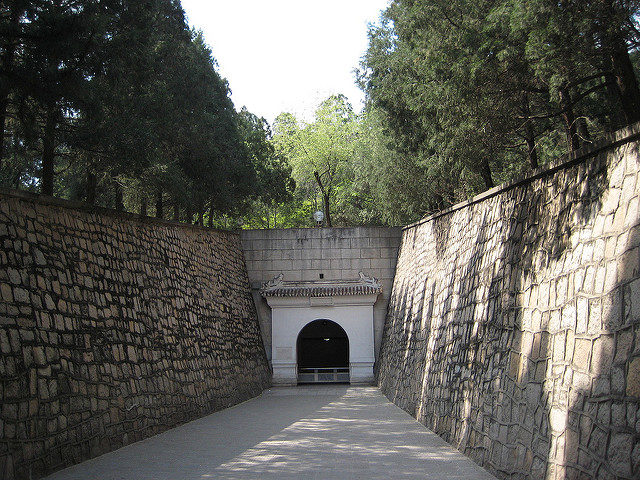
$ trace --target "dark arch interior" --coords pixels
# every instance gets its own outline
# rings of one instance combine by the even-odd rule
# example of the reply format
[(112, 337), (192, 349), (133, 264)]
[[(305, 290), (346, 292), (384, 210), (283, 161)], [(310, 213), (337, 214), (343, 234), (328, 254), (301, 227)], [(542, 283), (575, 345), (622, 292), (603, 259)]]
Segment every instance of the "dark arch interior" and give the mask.
[(335, 322), (328, 320), (316, 320), (306, 325), (301, 331), (297, 340), (297, 346), (298, 368), (307, 368), (348, 367), (348, 354), (349, 350), (348, 339), (345, 331)]

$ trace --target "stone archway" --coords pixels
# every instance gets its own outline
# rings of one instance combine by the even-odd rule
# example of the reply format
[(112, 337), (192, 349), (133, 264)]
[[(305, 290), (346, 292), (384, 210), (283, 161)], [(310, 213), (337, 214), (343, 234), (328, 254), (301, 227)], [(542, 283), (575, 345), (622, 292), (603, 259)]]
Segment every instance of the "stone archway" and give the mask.
[[(298, 337), (304, 328), (318, 319), (326, 319), (336, 324), (344, 331), (348, 341), (348, 366), (345, 372), (333, 372), (336, 381), (347, 382), (354, 384), (369, 384), (374, 381), (373, 365), (374, 361), (373, 306), (382, 289), (378, 281), (360, 274), (360, 280), (286, 281), (280, 275), (264, 285), (261, 291), (272, 311), (272, 355), (273, 383), (279, 385), (294, 385), (301, 382), (298, 370)], [(302, 383), (310, 381), (303, 376)]]
[(349, 338), (344, 329), (337, 323), (327, 319), (319, 319), (308, 323), (299, 332), (296, 343), (296, 355), (297, 361), (298, 383), (349, 383)]

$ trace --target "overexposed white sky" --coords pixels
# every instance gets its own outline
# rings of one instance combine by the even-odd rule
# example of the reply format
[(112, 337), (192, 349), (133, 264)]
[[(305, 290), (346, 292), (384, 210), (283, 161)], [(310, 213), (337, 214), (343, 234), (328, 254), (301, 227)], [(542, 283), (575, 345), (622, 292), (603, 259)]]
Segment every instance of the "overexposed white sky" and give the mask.
[(387, 6), (389, 0), (324, 0), (319, 2), (306, 0), (181, 0), (190, 25), (203, 31), (206, 40), (219, 64), (219, 73), (229, 81), (236, 110), (245, 105), (251, 113), (264, 117), (271, 123), (278, 114), (285, 111), (310, 120), (317, 104), (333, 93), (342, 93), (348, 97), (357, 112), (361, 109), (363, 96), (356, 85), (354, 72), (367, 48), (367, 23), (377, 23), (382, 10)]

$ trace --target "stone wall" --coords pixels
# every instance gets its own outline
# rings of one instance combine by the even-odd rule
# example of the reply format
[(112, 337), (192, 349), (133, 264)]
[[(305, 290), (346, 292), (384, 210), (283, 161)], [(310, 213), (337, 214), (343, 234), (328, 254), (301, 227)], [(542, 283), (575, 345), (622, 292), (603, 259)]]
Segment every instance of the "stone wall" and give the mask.
[(156, 221), (108, 211), (89, 210), (53, 199), (39, 199), (16, 193), (0, 191), (0, 478), (34, 478), (149, 436), (259, 394), (270, 382), (270, 373), (251, 296), (238, 234)]
[(251, 230), (242, 231), (241, 235), (248, 273), (259, 318), (267, 354), (271, 359), (271, 310), (259, 292), (262, 283), (271, 280), (276, 276), (283, 272), (285, 281), (338, 280), (356, 280), (360, 271), (379, 280), (383, 287), (383, 292), (374, 306), (374, 337), (376, 358), (380, 347), (385, 316), (394, 276), (396, 260), (401, 237), (401, 228), (371, 227), (355, 227), (353, 228), (317, 228), (295, 229)]
[(640, 203), (639, 146), (640, 127), (636, 126), (618, 133), (608, 147), (595, 148), (523, 181), (495, 189), (405, 229), (384, 334), (379, 373), (379, 386), (390, 399), (501, 479), (637, 479), (640, 471)]

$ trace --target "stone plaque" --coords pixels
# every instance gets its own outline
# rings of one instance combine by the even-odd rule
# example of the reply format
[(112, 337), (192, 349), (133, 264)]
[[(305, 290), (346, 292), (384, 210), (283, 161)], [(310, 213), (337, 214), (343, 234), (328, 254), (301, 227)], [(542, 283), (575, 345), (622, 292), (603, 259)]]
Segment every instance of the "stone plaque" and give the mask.
[(334, 303), (333, 297), (311, 297), (309, 298), (310, 306), (332, 306)]

